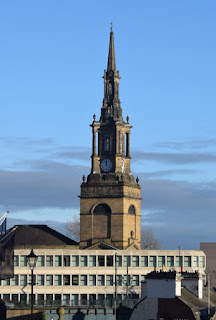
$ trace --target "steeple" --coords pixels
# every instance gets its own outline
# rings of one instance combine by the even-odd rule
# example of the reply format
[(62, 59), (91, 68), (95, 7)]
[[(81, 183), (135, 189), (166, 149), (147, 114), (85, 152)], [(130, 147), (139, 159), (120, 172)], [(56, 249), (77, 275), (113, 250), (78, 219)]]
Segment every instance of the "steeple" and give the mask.
[(107, 66), (107, 70), (104, 71), (104, 94), (103, 105), (101, 109), (101, 116), (100, 121), (103, 122), (107, 122), (118, 121), (123, 122), (122, 115), (122, 110), (120, 106), (119, 91), (119, 79), (120, 81), (119, 71), (116, 70), (115, 52), (114, 45), (114, 40), (113, 25), (111, 24), (110, 40), (109, 45), (108, 62)]
[(107, 65), (107, 72), (111, 72), (111, 71), (115, 72), (116, 70), (115, 56), (114, 39), (114, 35), (112, 29), (113, 31), (113, 25), (111, 22), (111, 24), (110, 41), (109, 46), (108, 64)]

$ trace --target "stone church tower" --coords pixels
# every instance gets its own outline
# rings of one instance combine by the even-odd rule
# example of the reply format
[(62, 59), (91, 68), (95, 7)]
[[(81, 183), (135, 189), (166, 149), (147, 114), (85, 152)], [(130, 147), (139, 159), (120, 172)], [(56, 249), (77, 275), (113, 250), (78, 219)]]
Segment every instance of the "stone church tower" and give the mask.
[(128, 116), (125, 123), (122, 116), (122, 110), (119, 97), (119, 83), (120, 77), (116, 67), (114, 44), (114, 35), (111, 27), (107, 70), (104, 73), (104, 96), (100, 119), (98, 122), (93, 115), (92, 132), (92, 159), (91, 172), (88, 176), (86, 182), (84, 177), (81, 185), (80, 204), (80, 248), (99, 249), (125, 249), (130, 248), (135, 249), (140, 249), (140, 229), (141, 207), (141, 199), (139, 182), (138, 177), (135, 181), (131, 173), (130, 164), (131, 159), (130, 152), (130, 131), (131, 127)]

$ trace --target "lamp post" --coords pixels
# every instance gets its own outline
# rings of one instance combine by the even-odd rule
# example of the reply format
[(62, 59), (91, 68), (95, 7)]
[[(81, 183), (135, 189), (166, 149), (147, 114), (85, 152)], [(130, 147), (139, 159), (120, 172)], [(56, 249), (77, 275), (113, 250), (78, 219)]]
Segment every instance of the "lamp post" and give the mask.
[(36, 267), (38, 257), (34, 252), (32, 248), (30, 254), (26, 256), (28, 265), (31, 271), (31, 320), (33, 319), (33, 288), (34, 284), (33, 273), (35, 267)]

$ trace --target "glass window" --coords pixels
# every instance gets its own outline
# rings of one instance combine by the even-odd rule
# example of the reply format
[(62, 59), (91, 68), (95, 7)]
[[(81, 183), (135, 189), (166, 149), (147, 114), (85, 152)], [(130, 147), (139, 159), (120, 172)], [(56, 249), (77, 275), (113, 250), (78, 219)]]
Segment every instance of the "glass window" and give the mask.
[(108, 286), (112, 286), (113, 284), (113, 275), (107, 275), (106, 278), (106, 285)]
[(48, 286), (52, 286), (53, 284), (53, 275), (46, 275), (46, 285)]
[(62, 282), (61, 284), (61, 275), (55, 275), (55, 286), (61, 286)]
[(122, 282), (123, 276), (121, 275), (117, 275), (117, 284), (118, 286), (122, 286)]
[(72, 258), (72, 266), (74, 267), (78, 267), (79, 265), (79, 256), (77, 255), (73, 255)]
[(53, 256), (49, 255), (47, 256), (46, 257), (46, 266), (49, 267), (53, 266)]
[(80, 278), (80, 285), (83, 286), (87, 286), (87, 275), (81, 275)]
[(176, 256), (176, 267), (182, 267), (183, 266), (182, 261), (182, 256)]
[(44, 294), (38, 294), (37, 298), (38, 302), (39, 305), (43, 305), (44, 303)]
[(141, 275), (141, 281), (145, 281), (145, 275)]
[(116, 266), (118, 267), (122, 267), (122, 256), (116, 256)]
[(141, 256), (141, 267), (148, 267), (148, 256)]
[(105, 276), (103, 275), (98, 275), (98, 286), (104, 286), (105, 284)]
[(81, 261), (80, 266), (83, 267), (87, 267), (87, 256), (81, 256)]
[(9, 286), (10, 284), (10, 279), (7, 279), (3, 280), (3, 286)]
[(77, 275), (72, 275), (72, 285), (77, 286), (79, 285), (79, 276)]
[(149, 259), (150, 259), (149, 264), (150, 267), (156, 267), (156, 256), (150, 256)]
[(91, 267), (96, 266), (96, 256), (89, 256), (89, 266)]
[[(33, 276), (33, 282), (35, 286), (36, 283), (36, 275)], [(30, 274), (29, 276), (29, 284), (31, 284), (32, 280), (32, 278)]]
[(174, 256), (167, 256), (167, 267), (174, 267)]
[(199, 259), (199, 266), (201, 267), (205, 267), (205, 257), (204, 256), (200, 256)]
[(55, 266), (57, 267), (61, 267), (62, 265), (62, 256), (60, 255), (56, 255), (55, 258)]
[(165, 256), (158, 256), (158, 267), (161, 267), (165, 266)]
[(113, 266), (113, 256), (108, 256), (106, 257), (107, 259), (107, 266)]
[(20, 266), (27, 266), (27, 257), (23, 255), (21, 255), (20, 260)]
[(105, 266), (105, 256), (98, 256), (98, 266)]
[(96, 275), (89, 275), (89, 286), (96, 286)]
[(19, 265), (19, 257), (20, 256), (16, 255), (14, 257), (14, 267), (20, 266)]
[(131, 263), (131, 259), (130, 258), (132, 257), (128, 256), (124, 256), (124, 267), (128, 267), (126, 266), (130, 267)]
[(139, 267), (139, 256), (133, 256), (132, 259), (132, 266), (135, 267)]
[(132, 285), (135, 286), (139, 286), (139, 275), (133, 275)]
[(44, 255), (39, 255), (38, 257), (37, 266), (40, 267), (46, 266), (45, 265), (45, 259)]
[(44, 275), (38, 275), (37, 278), (37, 285), (40, 286), (44, 286)]
[(20, 286), (23, 286), (27, 285), (27, 275), (20, 275)]
[(12, 294), (12, 301), (14, 302), (18, 302), (18, 294)]
[(11, 279), (11, 285), (14, 286), (18, 286), (19, 285), (18, 280), (18, 275), (14, 275), (14, 278)]
[(185, 256), (184, 259), (184, 267), (191, 267), (191, 256)]
[(79, 299), (78, 294), (72, 294), (72, 306), (74, 306), (78, 305), (78, 303)]
[(193, 265), (194, 267), (198, 267), (199, 265), (199, 257), (197, 256), (193, 256)]
[(70, 265), (70, 256), (69, 255), (65, 255), (63, 259), (64, 263), (64, 267), (69, 267)]
[(63, 294), (63, 304), (69, 305), (70, 303), (70, 294)]
[(63, 285), (68, 286), (70, 285), (70, 275), (63, 275)]

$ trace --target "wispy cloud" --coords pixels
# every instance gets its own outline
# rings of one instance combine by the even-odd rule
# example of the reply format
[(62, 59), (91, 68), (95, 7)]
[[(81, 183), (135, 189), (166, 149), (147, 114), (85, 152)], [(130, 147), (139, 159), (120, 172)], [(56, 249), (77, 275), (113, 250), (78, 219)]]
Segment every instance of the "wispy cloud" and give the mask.
[(200, 149), (212, 147), (216, 147), (216, 138), (211, 138), (207, 139), (203, 139), (189, 140), (177, 142), (178, 141), (169, 141), (165, 142), (155, 143), (154, 146), (158, 148), (162, 148), (178, 150), (182, 150), (189, 149), (189, 150), (194, 149)]

